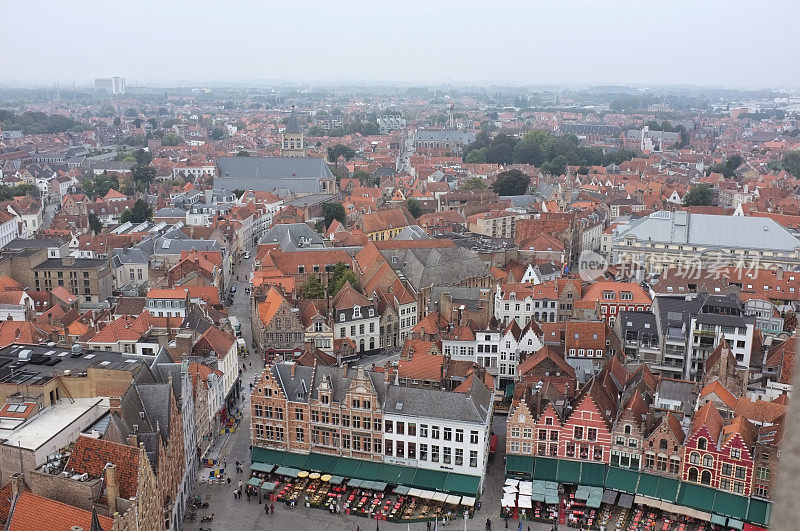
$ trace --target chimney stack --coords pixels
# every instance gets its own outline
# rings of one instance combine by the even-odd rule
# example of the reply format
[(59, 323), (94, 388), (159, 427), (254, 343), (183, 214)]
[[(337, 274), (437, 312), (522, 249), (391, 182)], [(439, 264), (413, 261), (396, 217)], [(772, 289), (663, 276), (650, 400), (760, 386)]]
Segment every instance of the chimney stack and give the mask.
[(24, 489), (24, 476), (20, 473), (13, 473), (10, 478), (11, 492), (11, 498), (12, 502), (19, 496)]
[(117, 481), (116, 468), (114, 464), (110, 463), (105, 465), (106, 484), (108, 505), (110, 514), (113, 514), (117, 512), (117, 499), (120, 495), (119, 488)]

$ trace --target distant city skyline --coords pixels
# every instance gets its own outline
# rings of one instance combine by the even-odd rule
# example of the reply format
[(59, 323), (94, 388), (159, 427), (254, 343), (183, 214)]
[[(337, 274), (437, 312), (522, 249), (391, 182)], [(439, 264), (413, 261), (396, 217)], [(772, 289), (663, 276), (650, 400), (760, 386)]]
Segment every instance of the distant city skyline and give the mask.
[(100, 2), (80, 0), (67, 2), (4, 0), (0, 5), (0, 84), (7, 86), (46, 86), (56, 82), (89, 86), (98, 77), (123, 76), (129, 86), (153, 84), (236, 84), (261, 82), (387, 84), (609, 85), (677, 85), (743, 88), (800, 88), (800, 36), (796, 25), (800, 17), (800, 2), (750, 1), (600, 2), (318, 2), (188, 1)]

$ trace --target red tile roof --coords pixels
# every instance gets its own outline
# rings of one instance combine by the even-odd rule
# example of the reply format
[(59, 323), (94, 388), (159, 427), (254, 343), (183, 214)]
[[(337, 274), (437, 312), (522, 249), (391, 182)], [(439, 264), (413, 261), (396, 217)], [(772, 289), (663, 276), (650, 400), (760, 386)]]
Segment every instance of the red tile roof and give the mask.
[(137, 496), (138, 473), (140, 452), (138, 447), (82, 436), (77, 440), (68, 464), (78, 474), (86, 473), (93, 478), (105, 478), (104, 468), (107, 463), (115, 464), (117, 481), (120, 491), (120, 497), (128, 499)]
[[(15, 503), (8, 528), (9, 531), (67, 531), (76, 526), (88, 531), (91, 527), (92, 512), (26, 492), (23, 492)], [(113, 526), (113, 520), (108, 517), (98, 515), (99, 523), (104, 530), (111, 530)]]

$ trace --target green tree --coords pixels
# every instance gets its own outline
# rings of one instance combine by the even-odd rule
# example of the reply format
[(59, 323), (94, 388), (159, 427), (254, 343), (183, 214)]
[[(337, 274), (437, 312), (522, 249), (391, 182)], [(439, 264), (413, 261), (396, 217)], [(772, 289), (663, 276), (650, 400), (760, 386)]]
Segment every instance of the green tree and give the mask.
[(250, 157), (251, 155), (248, 151), (244, 150), (239, 150), (241, 151), (237, 152), (235, 156), (238, 157)]
[(336, 265), (329, 279), (328, 286), (328, 292), (331, 297), (335, 296), (344, 285), (344, 284), (349, 282), (353, 288), (360, 292), (362, 290), (359, 282), (353, 271), (340, 261)]
[(781, 159), (781, 165), (784, 170), (795, 177), (800, 178), (800, 150), (795, 150), (786, 152)]
[(15, 197), (24, 196), (30, 194), (39, 197), (40, 191), (36, 185), (32, 184), (22, 184), (15, 186), (0, 186), (0, 201), (6, 201)]
[(84, 193), (91, 197), (102, 197), (106, 195), (110, 189), (119, 189), (119, 182), (117, 178), (109, 175), (104, 171), (101, 175), (91, 175), (82, 181), (82, 188)]
[(475, 149), (468, 152), (465, 157), (465, 163), (486, 163), (486, 154), (487, 150), (486, 146), (481, 148)]
[(157, 173), (156, 169), (151, 166), (141, 164), (137, 164), (132, 167), (132, 180), (145, 186), (149, 185), (155, 178)]
[(486, 183), (482, 178), (478, 177), (473, 177), (466, 180), (459, 188), (461, 190), (481, 190), (486, 189)]
[(210, 136), (214, 140), (221, 140), (225, 138), (226, 138), (227, 134), (226, 130), (220, 127), (215, 127), (212, 131)]
[(301, 292), (304, 299), (321, 299), (325, 297), (325, 288), (321, 283), (317, 275), (310, 275), (301, 287)]
[(706, 206), (714, 204), (714, 193), (710, 186), (704, 183), (698, 183), (692, 185), (686, 194), (683, 199), (683, 206)]
[(102, 224), (98, 217), (95, 213), (90, 213), (88, 216), (89, 228), (94, 234), (98, 234), (102, 232), (103, 225)]
[(133, 157), (137, 164), (142, 165), (149, 165), (153, 158), (152, 154), (147, 151), (143, 149), (138, 149), (133, 153)]
[(371, 174), (364, 170), (359, 169), (354, 172), (351, 178), (358, 179), (360, 183), (364, 186), (373, 186), (375, 183), (375, 178)]
[(347, 216), (344, 206), (338, 202), (327, 202), (323, 204), (323, 215), (326, 228), (330, 226), (331, 222), (335, 219), (339, 221), (340, 223), (345, 224)]
[(530, 177), (519, 170), (514, 169), (502, 172), (498, 175), (492, 187), (495, 192), (501, 196), (512, 196), (525, 194), (530, 183)]
[(121, 124), (121, 120), (118, 116), (114, 118), (113, 123), (114, 126), (120, 126)]
[(513, 151), (513, 159), (515, 163), (528, 164), (532, 164), (537, 166), (541, 166), (545, 159), (545, 154), (542, 145), (535, 141), (527, 141), (523, 139), (522, 141), (518, 142)]
[(124, 223), (129, 221), (133, 223), (141, 223), (150, 220), (153, 214), (152, 209), (145, 200), (140, 199), (135, 202), (133, 207), (129, 210), (125, 210), (120, 217), (120, 223)]
[(422, 206), (419, 200), (415, 198), (409, 198), (406, 202), (406, 206), (409, 212), (416, 220), (421, 214), (421, 210)]
[(133, 108), (127, 108), (124, 113), (126, 117), (134, 117), (138, 115), (138, 112)]
[(342, 144), (338, 144), (327, 149), (328, 160), (331, 162), (337, 163), (339, 157), (342, 156), (348, 161), (353, 159), (355, 156), (355, 151), (351, 148)]
[(729, 158), (725, 163), (725, 167), (723, 171), (723, 175), (727, 178), (732, 178), (735, 174), (735, 170), (743, 163), (743, 159), (740, 155), (736, 154)]
[(156, 129), (158, 125), (156, 119), (151, 117), (152, 118), (147, 119), (147, 123), (151, 126), (152, 129)]
[(178, 146), (181, 141), (179, 137), (174, 133), (166, 133), (162, 138), (162, 146)]

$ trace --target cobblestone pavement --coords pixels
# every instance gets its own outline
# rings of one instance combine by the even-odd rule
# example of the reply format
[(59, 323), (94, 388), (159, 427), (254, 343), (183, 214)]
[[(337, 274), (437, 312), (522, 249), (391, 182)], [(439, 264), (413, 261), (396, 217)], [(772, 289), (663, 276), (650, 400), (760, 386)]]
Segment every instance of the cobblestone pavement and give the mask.
[[(255, 530), (298, 531), (312, 530), (329, 531), (347, 530), (370, 531), (375, 529), (390, 530), (427, 531), (427, 523), (401, 524), (381, 521), (377, 522), (361, 517), (342, 514), (332, 515), (325, 510), (298, 506), (289, 510), (282, 504), (276, 503), (274, 515), (266, 516), (263, 505), (258, 503), (254, 497), (249, 503), (246, 497), (236, 501), (233, 496), (234, 487), (240, 479), (245, 482), (249, 477), (250, 420), (249, 415), (249, 383), (264, 369), (260, 360), (251, 354), (246, 360), (239, 360), (247, 366), (242, 376), (243, 398), (238, 406), (246, 412), (236, 432), (228, 438), (219, 455), (228, 462), (228, 470), (233, 470), (236, 459), (245, 464), (244, 473), (231, 475), (231, 485), (210, 486), (201, 480), (197, 482), (193, 494), (210, 498), (210, 508), (198, 510), (195, 522), (184, 521), (182, 529), (189, 531), (207, 530), (218, 531), (234, 530), (239, 531)], [(505, 522), (500, 517), (500, 500), (504, 478), (504, 459), (499, 453), (490, 460), (482, 498), (482, 505), (475, 518), (467, 522), (467, 530), (472, 531), (484, 531), (487, 517), (491, 520), (493, 530), (505, 529)], [(248, 297), (244, 290), (245, 283), (239, 283), (230, 312), (243, 322), (243, 334), (247, 344), (252, 344), (249, 323)], [(499, 436), (498, 448), (505, 448), (505, 416), (494, 417), (493, 429)], [(521, 531), (550, 531), (550, 526), (533, 522), (523, 522)], [(439, 525), (439, 530), (464, 530), (464, 520), (457, 520)], [(199, 522), (202, 514), (215, 514), (213, 522), (203, 524)], [(510, 529), (519, 530), (519, 522), (511, 520), (508, 524)], [(237, 270), (243, 276), (249, 264), (240, 264)], [(201, 468), (197, 477), (207, 476), (208, 469)]]

